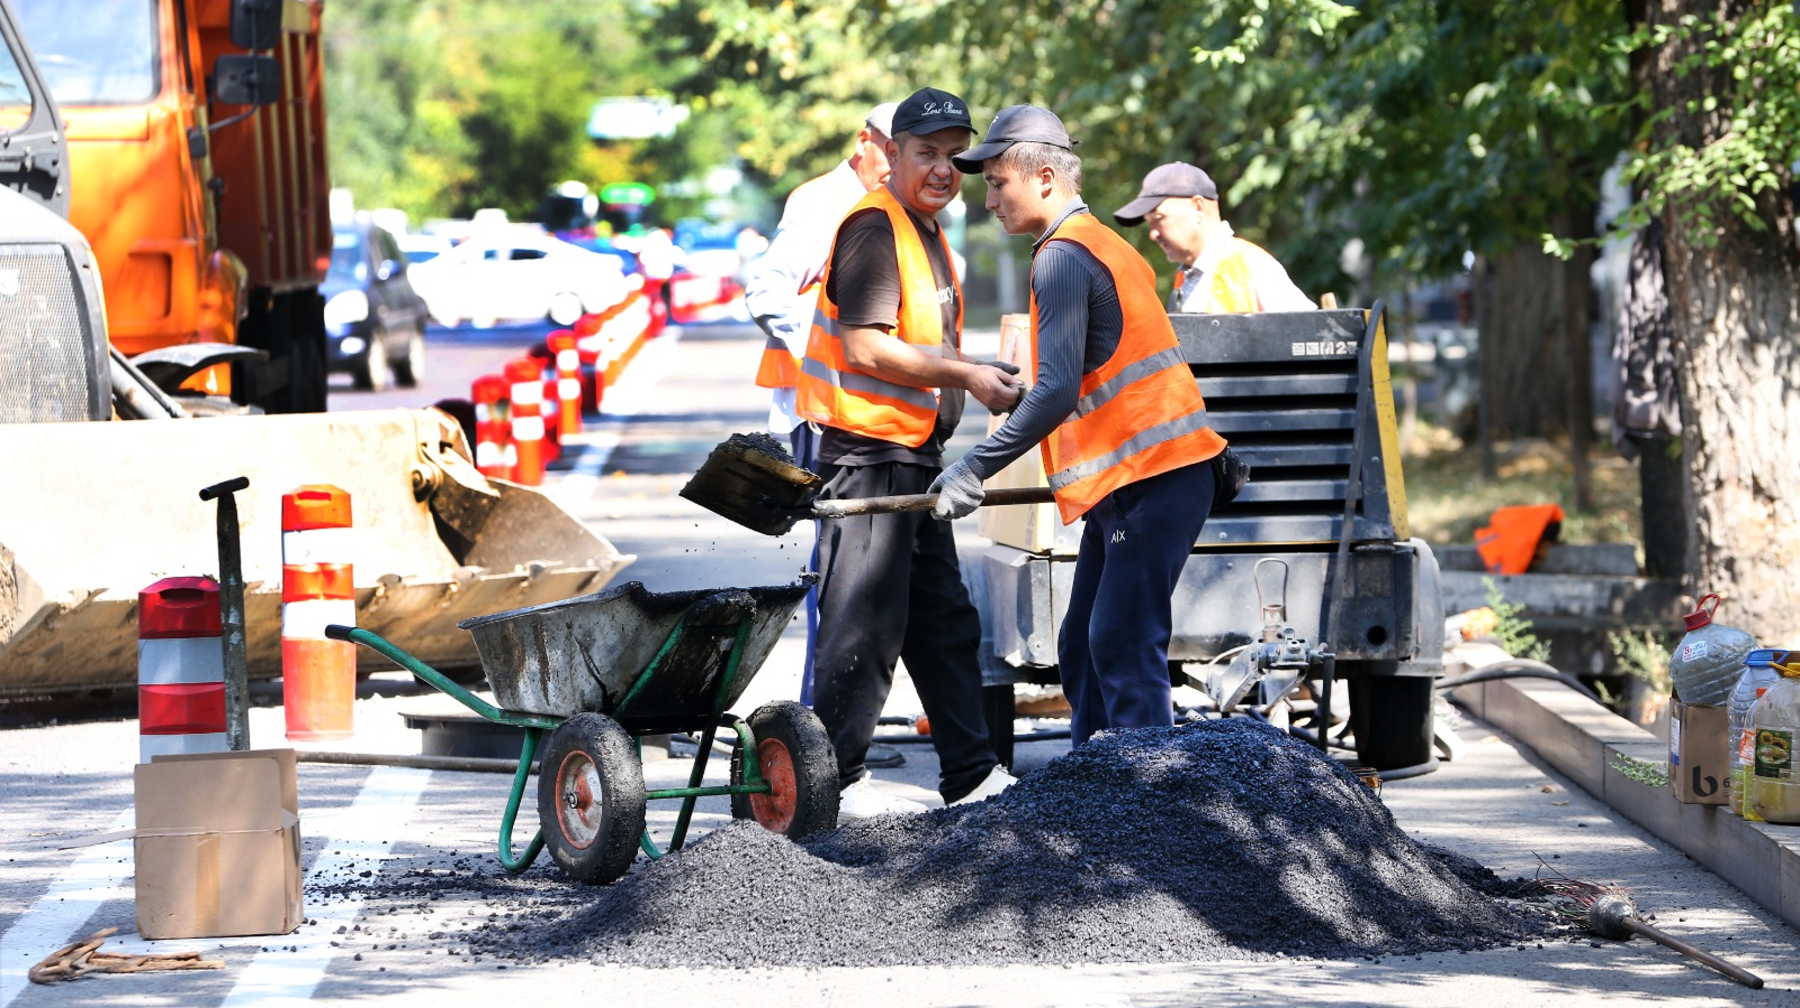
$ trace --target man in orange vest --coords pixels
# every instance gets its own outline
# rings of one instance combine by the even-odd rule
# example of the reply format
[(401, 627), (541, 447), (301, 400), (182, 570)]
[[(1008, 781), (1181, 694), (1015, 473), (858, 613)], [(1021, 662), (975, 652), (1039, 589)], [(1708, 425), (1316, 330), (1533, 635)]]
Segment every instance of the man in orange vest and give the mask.
[(1205, 405), (1155, 289), (1154, 270), (1126, 241), (1094, 217), (1080, 196), (1081, 164), (1061, 120), (1046, 108), (1018, 104), (1000, 111), (983, 142), (954, 159), (961, 171), (982, 174), (987, 186), (986, 205), (1008, 234), (1034, 236), (1031, 276), (1031, 346), (1035, 383), (1000, 428), (946, 470), (931, 488), (940, 495), (933, 515), (946, 520), (970, 514), (983, 499), (982, 482), (1037, 444), (1063, 521), (1086, 518), (1058, 643), (1060, 677), (1073, 711), (1072, 738), (1076, 746), (1101, 730), (1171, 725), (1174, 721), (1167, 658), (1175, 585), (1213, 505), (1215, 482), (1211, 461), (1227, 443), (1208, 426)]
[(1183, 161), (1160, 165), (1146, 175), (1138, 197), (1114, 213), (1115, 221), (1126, 227), (1148, 222), (1150, 236), (1179, 268), (1167, 310), (1175, 313), (1229, 313), (1314, 310), (1317, 306), (1293, 283), (1282, 266), (1269, 252), (1234, 234), (1229, 224), (1221, 219), (1217, 186), (1205, 171)]
[[(755, 382), (772, 392), (769, 427), (774, 435), (788, 435), (796, 463), (807, 469), (816, 469), (817, 431), (795, 411), (800, 359), (809, 335), (817, 299), (817, 286), (839, 222), (862, 198), (885, 183), (890, 171), (886, 150), (897, 103), (886, 102), (873, 107), (855, 136), (853, 152), (833, 169), (802, 184), (790, 193), (769, 248), (750, 265), (745, 284), (745, 304), (766, 338)], [(817, 602), (815, 590), (805, 602), (809, 642), (798, 699), (809, 705), (813, 700)], [(877, 745), (869, 763), (883, 768), (904, 765), (904, 757), (891, 747)]]
[[(959, 194), (962, 178), (950, 159), (966, 149), (972, 128), (966, 106), (957, 95), (924, 87), (899, 104), (886, 152), (892, 169), (887, 183), (862, 199), (837, 228), (820, 289), (797, 391), (798, 413), (822, 426), (818, 457), (823, 499), (923, 493), (941, 471), (943, 446), (962, 417), (965, 389), (992, 411), (1012, 407), (1023, 383), (997, 368), (964, 358), (959, 349), (963, 298), (937, 214)], [(925, 807), (876, 790), (864, 763), (899, 660), (903, 659), (928, 716), (940, 767), (939, 792), (947, 804), (978, 800), (998, 792), (1014, 780), (996, 759), (985, 728), (978, 657), (980, 619), (962, 583), (950, 527), (917, 513), (857, 516), (822, 523), (819, 548), (819, 621), (816, 641), (814, 706), (836, 749), (840, 773), (840, 818), (857, 819)]]
[(896, 102), (875, 105), (856, 134), (852, 153), (831, 170), (798, 186), (790, 194), (769, 247), (749, 266), (744, 297), (752, 318), (767, 336), (755, 383), (772, 391), (770, 429), (773, 434), (789, 436), (797, 463), (809, 469), (814, 465), (815, 434), (795, 413), (795, 388), (816, 302), (816, 287), (840, 220), (861, 198), (886, 182), (890, 170), (885, 150), (890, 136)]

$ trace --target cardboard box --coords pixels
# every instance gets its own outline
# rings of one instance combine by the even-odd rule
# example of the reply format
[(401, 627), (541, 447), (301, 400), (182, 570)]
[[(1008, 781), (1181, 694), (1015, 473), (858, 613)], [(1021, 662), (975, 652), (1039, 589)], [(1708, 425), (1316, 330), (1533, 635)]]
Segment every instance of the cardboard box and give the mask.
[[(978, 534), (998, 543), (1033, 552), (1043, 552), (1053, 548), (1062, 523), (1054, 503), (984, 508), (978, 511)], [(1030, 351), (1030, 317), (1022, 313), (1002, 316), (998, 359), (1017, 365), (1028, 387), (1034, 379)], [(1043, 469), (1041, 452), (1033, 448), (984, 483), (987, 489), (1047, 487), (1049, 483)], [(989, 416), (988, 433), (992, 434), (1007, 418)]]
[(150, 939), (287, 934), (304, 921), (301, 882), (301, 857), (294, 750), (281, 749), (166, 757), (135, 767), (135, 807), (136, 920), (140, 937)]
[(1721, 706), (1688, 705), (1673, 699), (1670, 706), (1670, 783), (1675, 799), (1682, 803), (1720, 805), (1728, 802), (1727, 782), (1730, 772), (1730, 749), (1727, 738), (1728, 710)]

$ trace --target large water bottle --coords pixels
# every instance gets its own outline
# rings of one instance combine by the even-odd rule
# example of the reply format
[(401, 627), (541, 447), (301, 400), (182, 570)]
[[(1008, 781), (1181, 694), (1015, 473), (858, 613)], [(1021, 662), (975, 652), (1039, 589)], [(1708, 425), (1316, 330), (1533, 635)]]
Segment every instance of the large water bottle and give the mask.
[(1745, 804), (1754, 767), (1754, 734), (1748, 729), (1750, 711), (1756, 700), (1781, 677), (1774, 665), (1787, 662), (1789, 652), (1784, 650), (1754, 649), (1746, 654), (1743, 670), (1731, 695), (1728, 707), (1728, 731), (1727, 736), (1731, 767), (1728, 783), (1729, 804), (1733, 812), (1744, 818), (1759, 819), (1753, 807)]
[(1682, 702), (1692, 705), (1719, 706), (1727, 702), (1742, 671), (1745, 655), (1757, 645), (1754, 638), (1742, 630), (1713, 622), (1713, 614), (1719, 602), (1718, 594), (1706, 594), (1695, 609), (1684, 617), (1687, 632), (1679, 644), (1670, 662), (1669, 671), (1676, 694)]

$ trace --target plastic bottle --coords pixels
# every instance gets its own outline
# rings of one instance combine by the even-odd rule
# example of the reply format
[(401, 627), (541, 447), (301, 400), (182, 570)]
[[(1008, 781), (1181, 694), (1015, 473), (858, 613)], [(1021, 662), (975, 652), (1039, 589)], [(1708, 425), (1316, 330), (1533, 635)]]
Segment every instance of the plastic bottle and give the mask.
[(1754, 734), (1748, 729), (1750, 711), (1756, 700), (1781, 677), (1773, 665), (1787, 662), (1789, 652), (1784, 650), (1754, 649), (1746, 654), (1743, 670), (1731, 696), (1728, 708), (1728, 747), (1731, 757), (1731, 770), (1728, 781), (1729, 804), (1735, 814), (1756, 822), (1759, 818), (1754, 808), (1745, 802), (1754, 768)]
[[(1719, 706), (1727, 702), (1740, 675), (1746, 654), (1756, 646), (1754, 638), (1743, 630), (1712, 622), (1720, 597), (1715, 594), (1706, 594), (1695, 609), (1684, 617), (1687, 632), (1677, 647), (1668, 667), (1676, 695), (1689, 705)], [(1710, 599), (1712, 608), (1706, 606)]]
[(1795, 744), (1800, 735), (1800, 667), (1777, 666), (1781, 677), (1752, 707), (1749, 722), (1753, 733), (1754, 766), (1747, 803), (1768, 823), (1800, 824), (1800, 777), (1796, 773)]

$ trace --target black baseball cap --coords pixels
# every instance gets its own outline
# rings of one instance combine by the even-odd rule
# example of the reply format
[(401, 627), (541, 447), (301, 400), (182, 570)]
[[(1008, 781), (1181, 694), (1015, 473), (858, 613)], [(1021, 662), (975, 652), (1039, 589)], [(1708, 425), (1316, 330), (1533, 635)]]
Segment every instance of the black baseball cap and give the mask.
[(1195, 166), (1184, 162), (1174, 162), (1161, 165), (1150, 171), (1143, 181), (1138, 197), (1114, 213), (1115, 221), (1124, 226), (1134, 226), (1142, 222), (1144, 216), (1153, 210), (1165, 199), (1198, 196), (1214, 200), (1218, 199), (1217, 186), (1207, 173)]
[(1040, 142), (1070, 150), (1076, 142), (1070, 139), (1059, 117), (1048, 109), (1023, 104), (1006, 107), (997, 114), (981, 143), (952, 159), (957, 169), (966, 174), (980, 174), (983, 162), (1001, 154), (1017, 142)]
[(917, 136), (957, 127), (974, 132), (966, 103), (959, 97), (946, 91), (929, 87), (920, 89), (901, 102), (893, 114), (891, 135), (907, 133)]

